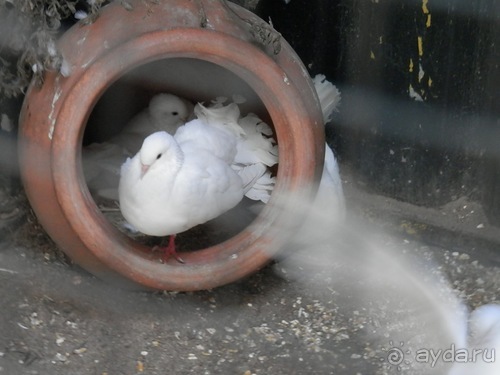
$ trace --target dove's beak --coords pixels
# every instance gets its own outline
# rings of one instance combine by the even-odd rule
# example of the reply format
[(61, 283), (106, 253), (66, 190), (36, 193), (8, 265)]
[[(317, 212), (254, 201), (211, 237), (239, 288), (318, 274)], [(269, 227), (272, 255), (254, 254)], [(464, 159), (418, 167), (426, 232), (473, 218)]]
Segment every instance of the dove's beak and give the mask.
[(145, 165), (141, 163), (141, 168), (140, 179), (142, 179), (147, 172), (149, 168), (149, 166), (147, 165)]

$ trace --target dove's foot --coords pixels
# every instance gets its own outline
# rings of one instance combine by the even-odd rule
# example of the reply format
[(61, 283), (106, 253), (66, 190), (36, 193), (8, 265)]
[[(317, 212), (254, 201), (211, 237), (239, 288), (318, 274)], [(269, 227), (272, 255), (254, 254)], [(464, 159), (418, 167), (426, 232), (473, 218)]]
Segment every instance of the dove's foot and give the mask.
[(175, 235), (170, 235), (169, 237), (169, 241), (168, 245), (164, 247), (156, 246), (152, 249), (155, 250), (157, 249), (163, 252), (163, 256), (162, 259), (165, 264), (171, 257), (172, 257), (178, 261), (180, 263), (184, 264), (185, 262), (178, 254), (175, 247)]

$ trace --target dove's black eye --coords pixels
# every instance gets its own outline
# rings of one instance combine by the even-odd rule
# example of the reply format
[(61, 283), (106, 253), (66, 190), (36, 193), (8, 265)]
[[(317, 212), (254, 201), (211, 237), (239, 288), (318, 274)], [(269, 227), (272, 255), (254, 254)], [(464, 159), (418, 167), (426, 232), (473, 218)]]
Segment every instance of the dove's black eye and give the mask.
[(161, 153), (157, 155), (156, 160), (160, 159), (162, 155)]
[(179, 113), (177, 111), (175, 111), (171, 113), (173, 114), (171, 115), (177, 116)]

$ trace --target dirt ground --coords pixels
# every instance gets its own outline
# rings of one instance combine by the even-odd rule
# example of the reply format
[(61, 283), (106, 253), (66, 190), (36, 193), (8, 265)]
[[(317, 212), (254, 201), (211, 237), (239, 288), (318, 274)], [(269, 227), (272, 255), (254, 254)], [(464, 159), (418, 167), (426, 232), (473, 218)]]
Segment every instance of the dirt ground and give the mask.
[[(407, 344), (396, 339), (398, 331), (411, 327), (423, 330), (414, 306), (403, 297), (395, 302), (379, 291), (372, 293), (370, 287), (357, 282), (356, 267), (343, 267), (335, 263), (317, 272), (299, 263), (279, 260), (245, 280), (213, 290), (192, 293), (134, 292), (120, 289), (99, 280), (69, 262), (45, 235), (30, 212), (22, 192), (14, 185), (12, 189), (3, 189), (0, 195), (2, 218), (0, 249), (0, 374), (102, 375), (159, 374), (350, 374), (432, 373), (429, 367), (417, 367), (409, 361), (402, 362), (400, 366), (388, 363), (388, 347)], [(464, 198), (438, 209), (417, 207), (368, 193), (360, 189), (352, 179), (344, 176), (349, 216), (360, 218), (376, 232), (376, 241), (384, 248), (419, 259), (421, 271), (444, 276), (431, 290), (431, 294), (449, 285), (470, 309), (491, 302), (500, 302), (500, 251), (496, 235), (498, 228), (490, 228), (480, 207)]]

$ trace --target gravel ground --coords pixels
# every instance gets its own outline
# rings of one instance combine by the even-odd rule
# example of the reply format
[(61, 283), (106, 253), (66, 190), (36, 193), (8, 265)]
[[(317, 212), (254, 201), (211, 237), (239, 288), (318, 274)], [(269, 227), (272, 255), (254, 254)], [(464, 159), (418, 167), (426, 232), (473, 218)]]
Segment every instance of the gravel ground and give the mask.
[[(23, 194), (15, 189), (1, 191), (3, 213), (17, 209), (16, 214), (3, 217), (2, 238), (0, 245), (0, 299), (2, 303), (2, 318), (0, 322), (0, 374), (90, 374), (95, 375), (132, 374), (350, 374), (443, 373), (411, 358), (415, 348), (430, 344), (436, 340), (434, 303), (447, 305), (451, 287), (470, 309), (491, 302), (500, 302), (499, 245), (489, 236), (474, 236), (474, 229), (493, 233), (479, 207), (463, 199), (448, 207), (424, 210), (367, 193), (346, 180), (346, 193), (351, 217), (362, 218), (364, 227), (371, 228), (361, 234), (362, 242), (348, 240), (352, 255), (329, 254), (325, 263), (324, 253), (305, 247), (294, 256), (278, 261), (245, 280), (213, 290), (194, 293), (134, 292), (118, 289), (95, 278), (69, 262), (45, 235), (28, 209)], [(406, 356), (399, 366), (389, 363), (388, 354), (395, 347), (404, 349)], [(470, 229), (465, 238), (452, 233), (458, 224)], [(440, 227), (434, 223), (436, 215), (446, 216), (446, 223)], [(393, 278), (384, 279), (394, 269), (399, 270)], [(366, 252), (355, 250), (367, 244)], [(468, 216), (464, 212), (464, 205), (469, 207)], [(375, 271), (371, 278), (364, 276)]]

